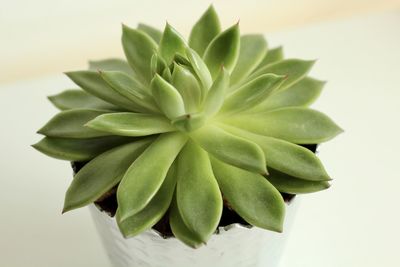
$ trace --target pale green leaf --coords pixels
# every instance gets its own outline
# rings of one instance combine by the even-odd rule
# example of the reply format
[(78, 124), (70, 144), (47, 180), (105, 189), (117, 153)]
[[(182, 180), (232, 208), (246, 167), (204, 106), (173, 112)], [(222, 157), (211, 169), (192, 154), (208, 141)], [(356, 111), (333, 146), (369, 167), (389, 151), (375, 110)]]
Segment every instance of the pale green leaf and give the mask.
[(67, 191), (65, 199), (63, 212), (65, 212), (88, 205), (98, 199), (119, 183), (128, 168), (153, 140), (153, 138), (146, 138), (111, 149), (98, 156), (89, 162), (75, 175), (73, 180)]
[(222, 65), (231, 73), (237, 61), (239, 55), (240, 45), (240, 37), (239, 26), (240, 25), (236, 24), (229, 28), (214, 38), (207, 48), (204, 54), (203, 58), (213, 78), (217, 76)]
[(172, 26), (167, 23), (164, 30), (158, 49), (159, 54), (163, 57), (167, 64), (171, 63), (176, 53), (183, 55), (185, 54), (185, 52), (187, 45), (184, 39)]
[(120, 220), (123, 221), (126, 219), (142, 210), (151, 200), (158, 191), (164, 180), (171, 165), (187, 140), (187, 137), (178, 132), (173, 133), (168, 133), (160, 135), (142, 154), (129, 168), (125, 174), (118, 188), (117, 195), (118, 205), (119, 203)]
[(237, 167), (264, 174), (267, 173), (264, 154), (260, 147), (254, 143), (245, 139), (235, 136), (215, 126), (205, 126), (191, 133), (191, 137), (205, 150), (217, 158), (227, 163), (237, 166)]
[(285, 212), (285, 203), (279, 191), (262, 175), (247, 171), (224, 163), (212, 157), (212, 167), (220, 188), (225, 198), (229, 204), (242, 218), (252, 225), (262, 228), (278, 232), (282, 232)]
[(284, 56), (283, 52), (283, 48), (281, 47), (282, 46), (278, 47), (268, 50), (267, 54), (265, 55), (263, 59), (257, 67), (256, 70), (257, 70), (267, 65), (283, 60)]
[(213, 81), (209, 70), (207, 66), (203, 60), (193, 49), (187, 48), (186, 50), (186, 54), (194, 71), (198, 77), (200, 81), (205, 92), (207, 92), (208, 88), (210, 88), (211, 85)]
[(209, 91), (208, 92), (203, 105), (203, 113), (210, 117), (213, 116), (218, 113), (224, 102), (225, 98), (225, 93), (229, 85), (229, 75), (228, 71), (224, 68), (222, 68), (219, 74), (212, 85)]
[(163, 116), (159, 115), (138, 113), (122, 112), (124, 113), (115, 113), (105, 114), (97, 117), (93, 120), (90, 121), (85, 125), (91, 128), (97, 130), (115, 135), (128, 136), (144, 136), (172, 131), (176, 131), (176, 128), (172, 126), (169, 120)]
[(110, 58), (112, 59), (96, 60), (89, 61), (89, 70), (98, 71), (100, 70), (105, 71), (120, 71), (132, 76), (134, 75), (134, 73), (128, 62), (122, 59)]
[(142, 31), (144, 32), (148, 35), (158, 44), (160, 41), (162, 36), (162, 32), (159, 30), (149, 25), (141, 23), (139, 23), (137, 29)]
[(88, 138), (104, 136), (111, 135), (108, 133), (99, 131), (83, 126), (88, 122), (99, 116), (110, 111), (87, 109), (74, 109), (72, 110), (62, 111), (54, 116), (46, 125), (41, 128), (38, 132), (40, 134), (51, 137), (68, 138)]
[(238, 60), (235, 67), (232, 72), (231, 77), (231, 85), (235, 84), (241, 81), (247, 77), (259, 64), (263, 59), (267, 53), (268, 47), (267, 43), (263, 35), (255, 34), (250, 34), (241, 36), (240, 41), (240, 50)]
[(215, 231), (219, 223), (221, 217), (223, 204), (221, 194), (213, 173), (207, 152), (193, 142), (189, 141), (182, 150), (178, 157), (178, 177), (176, 193), (178, 208), (182, 218), (188, 228), (197, 234), (205, 244)]
[(221, 29), (220, 22), (217, 14), (212, 4), (200, 18), (193, 27), (191, 31), (189, 39), (189, 43), (190, 47), (196, 51), (201, 57), (209, 44), (214, 38), (216, 36), (220, 33)]

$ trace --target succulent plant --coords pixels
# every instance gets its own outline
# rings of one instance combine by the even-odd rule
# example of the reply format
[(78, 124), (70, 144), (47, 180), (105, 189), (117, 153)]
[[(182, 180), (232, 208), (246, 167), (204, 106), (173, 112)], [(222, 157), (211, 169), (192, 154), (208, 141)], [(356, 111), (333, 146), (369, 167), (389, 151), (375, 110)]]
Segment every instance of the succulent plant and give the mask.
[(142, 23), (135, 29), (123, 25), (122, 44), (127, 60), (111, 59), (90, 62), (90, 69), (65, 73), (81, 89), (71, 89), (48, 98), (61, 111), (38, 131), (44, 138), (33, 147), (50, 156), (69, 161), (87, 161), (86, 165), (76, 174), (66, 194), (64, 212), (85, 206), (97, 200), (117, 186), (118, 209), (116, 219), (123, 236), (132, 237), (154, 226), (165, 214), (169, 214), (169, 221), (173, 234), (187, 245), (197, 247), (207, 242), (218, 226), (224, 205), (232, 209), (251, 225), (278, 232), (282, 231), (285, 209), (282, 192), (294, 194), (315, 192), (328, 188), (330, 178), (317, 156), (302, 145), (328, 141), (342, 131), (334, 122), (325, 115), (308, 107), (319, 95), (325, 83), (307, 76), (314, 62), (296, 59), (284, 59), (281, 47), (269, 49), (263, 36), (258, 34), (240, 35), (238, 23), (222, 32), (217, 14), (212, 5), (192, 28), (188, 43), (170, 24), (166, 25), (163, 32)]

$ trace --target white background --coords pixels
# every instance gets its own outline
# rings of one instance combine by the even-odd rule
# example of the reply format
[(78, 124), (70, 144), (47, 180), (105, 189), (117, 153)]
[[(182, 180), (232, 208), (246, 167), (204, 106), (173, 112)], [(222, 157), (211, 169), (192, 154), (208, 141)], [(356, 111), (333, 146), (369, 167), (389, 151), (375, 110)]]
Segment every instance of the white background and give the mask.
[[(398, 251), (400, 215), (398, 192), (400, 187), (399, 163), (400, 109), (400, 51), (400, 12), (394, 12), (320, 24), (268, 36), (271, 46), (284, 44), (287, 56), (311, 59), (319, 58), (312, 73), (314, 77), (329, 81), (315, 108), (329, 114), (346, 131), (335, 140), (320, 147), (319, 154), (334, 180), (330, 190), (302, 197), (302, 204), (281, 267), (374, 267), (378, 266), (391, 267), (400, 266)], [(61, 216), (63, 195), (71, 178), (71, 170), (68, 163), (45, 157), (28, 146), (40, 139), (34, 132), (48, 120), (56, 111), (46, 100), (46, 96), (72, 85), (65, 77), (58, 75), (29, 81), (0, 86), (0, 169), (1, 173), (0, 200), (0, 266), (15, 267), (85, 267), (89, 266), (110, 267), (87, 210), (83, 209)]]

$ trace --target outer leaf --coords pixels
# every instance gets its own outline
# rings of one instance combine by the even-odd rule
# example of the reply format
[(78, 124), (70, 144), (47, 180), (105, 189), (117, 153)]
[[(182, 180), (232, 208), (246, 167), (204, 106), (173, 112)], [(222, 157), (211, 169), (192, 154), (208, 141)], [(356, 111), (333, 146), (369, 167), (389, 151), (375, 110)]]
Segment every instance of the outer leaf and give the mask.
[(244, 219), (249, 223), (255, 226), (266, 229), (278, 232), (282, 232), (285, 210), (285, 206), (284, 201), (279, 191), (262, 176), (258, 174), (251, 172), (226, 164), (212, 157), (212, 167), (220, 188), (229, 205)]
[(159, 43), (161, 39), (162, 35), (162, 32), (159, 30), (149, 25), (143, 24), (144, 23), (139, 23), (137, 28), (142, 31), (146, 33), (148, 35), (157, 43)]
[(269, 73), (273, 73), (279, 75), (284, 75), (288, 77), (282, 86), (281, 86), (280, 90), (283, 90), (291, 86), (306, 76), (316, 61), (308, 61), (296, 59), (287, 59), (285, 60), (279, 61), (273, 64), (266, 65), (255, 72), (249, 76), (248, 80), (251, 80), (263, 74)]
[(147, 138), (117, 147), (106, 152), (98, 156), (85, 165), (75, 176), (66, 194), (63, 212), (65, 212), (88, 205), (98, 199), (112, 188), (118, 183), (119, 183), (127, 169), (152, 141), (152, 138)]
[(281, 46), (273, 49), (268, 50), (267, 54), (265, 55), (263, 59), (257, 67), (256, 70), (257, 70), (267, 65), (283, 60), (284, 56), (283, 52), (283, 48)]
[(225, 96), (225, 92), (227, 89), (229, 85), (229, 75), (228, 71), (224, 68), (222, 68), (219, 74), (215, 80), (208, 93), (204, 102), (203, 109), (205, 114), (209, 117), (213, 116), (218, 113), (224, 102)]
[(134, 141), (134, 138), (129, 138), (114, 136), (110, 136), (108, 137), (104, 137), (85, 139), (79, 139), (57, 138), (45, 137), (39, 142), (33, 145), (32, 146), (39, 151), (51, 157), (64, 160), (73, 161), (87, 161), (95, 157), (101, 153), (114, 147), (122, 144), (128, 142)]
[(178, 207), (182, 218), (188, 228), (199, 236), (202, 241), (206, 242), (215, 231), (221, 218), (223, 204), (221, 194), (216, 180), (215, 179), (207, 153), (196, 144), (189, 141), (182, 150), (178, 158), (178, 178), (176, 194)]
[(205, 92), (206, 92), (211, 85), (212, 83), (212, 78), (207, 66), (200, 56), (192, 49), (188, 48), (186, 50), (186, 54), (189, 60), (194, 71), (198, 77), (200, 81)]
[(268, 98), (258, 106), (251, 110), (253, 112), (261, 112), (281, 108), (285, 107), (298, 106), (308, 106), (312, 104), (319, 96), (325, 83), (321, 81), (308, 77), (306, 77), (301, 80), (292, 86), (285, 90), (278, 92), (274, 94)]
[(203, 243), (201, 239), (192, 231), (186, 226), (182, 218), (177, 205), (176, 197), (174, 197), (172, 203), (170, 210), (169, 222), (170, 222), (171, 229), (175, 237), (177, 238), (187, 245), (193, 248), (197, 248), (201, 246)]
[(240, 41), (240, 48), (239, 57), (231, 76), (231, 84), (235, 84), (241, 81), (247, 77), (260, 63), (263, 59), (267, 53), (268, 48), (267, 43), (263, 35), (252, 34), (250, 35), (245, 35), (241, 36)]
[(116, 106), (106, 102), (79, 89), (70, 89), (62, 92), (56, 95), (50, 96), (48, 98), (52, 103), (56, 107), (61, 110), (65, 110), (81, 108), (95, 109), (112, 110), (116, 110), (120, 109)]
[(171, 63), (176, 53), (180, 53), (180, 54), (184, 55), (187, 46), (184, 39), (172, 26), (167, 23), (165, 27), (164, 31), (158, 50), (161, 56), (163, 57), (167, 64)]
[(98, 72), (88, 71), (77, 71), (73, 72), (69, 72), (65, 74), (76, 84), (82, 88), (82, 89), (90, 94), (95, 96), (105, 101), (127, 110), (136, 111), (132, 106), (131, 101), (121, 95), (111, 88), (103, 79)]
[(154, 197), (144, 209), (138, 213), (130, 217), (123, 221), (120, 221), (120, 215), (117, 209), (117, 218), (118, 226), (125, 238), (133, 237), (149, 229), (155, 225), (164, 215), (167, 211), (171, 203), (174, 193), (177, 178), (176, 180), (175, 163), (170, 168), (166, 177), (162, 185)]
[(87, 123), (86, 126), (99, 131), (105, 132), (116, 135), (129, 136), (144, 136), (161, 133), (168, 132), (177, 130), (171, 125), (170, 121), (163, 116), (151, 114), (134, 113), (126, 112), (124, 113), (115, 113), (105, 114), (97, 117), (93, 120)]
[(160, 76), (156, 74), (151, 83), (151, 88), (153, 96), (155, 100), (160, 108), (168, 118), (172, 119), (176, 118), (185, 114), (185, 108), (184, 103), (182, 97), (177, 90), (177, 89), (167, 82)]
[(221, 29), (220, 22), (217, 14), (212, 4), (210, 6), (193, 27), (190, 34), (189, 41), (189, 46), (195, 50), (201, 57), (209, 44), (214, 38), (216, 36), (220, 33)]
[(118, 188), (117, 194), (120, 216), (120, 221), (123, 221), (142, 210), (151, 200), (159, 189), (163, 182), (172, 163), (185, 143), (187, 139), (182, 133), (174, 132), (160, 135), (157, 140), (152, 143), (146, 150), (129, 168), (125, 174)]
[(254, 143), (239, 137), (237, 137), (215, 126), (205, 126), (191, 133), (191, 137), (205, 150), (217, 158), (227, 163), (252, 171), (264, 174), (266, 173), (265, 158), (263, 153), (260, 147)]
[(343, 131), (340, 127), (335, 124), (331, 119), (322, 113), (308, 108), (290, 107), (262, 113), (258, 113), (255, 115), (240, 115), (226, 119), (225, 122), (229, 124), (258, 134), (277, 138), (298, 144), (318, 144), (327, 141), (331, 139)]
[(157, 45), (152, 38), (145, 33), (139, 30), (133, 29), (123, 25), (122, 45), (128, 62), (135, 72), (139, 78), (141, 78), (143, 83), (148, 84), (151, 79), (150, 62), (152, 56), (157, 49)]
[(100, 70), (105, 71), (120, 71), (132, 76), (134, 73), (132, 69), (129, 65), (127, 61), (121, 59), (117, 59), (111, 58), (113, 59), (108, 59), (92, 61), (89, 61), (89, 70), (98, 71)]
[(221, 112), (236, 112), (252, 108), (257, 105), (261, 102), (265, 100), (271, 94), (281, 86), (285, 79), (285, 76), (278, 76), (274, 74), (264, 74), (249, 82), (245, 84), (235, 91), (229, 95), (226, 99), (222, 108)]
[(104, 136), (110, 135), (108, 133), (102, 132), (83, 126), (89, 121), (109, 111), (96, 110), (88, 109), (75, 109), (71, 110), (63, 111), (54, 116), (49, 122), (38, 131), (38, 133), (51, 137), (68, 138), (88, 138)]
[(212, 41), (207, 48), (205, 52), (203, 57), (204, 61), (207, 65), (213, 78), (217, 76), (222, 65), (230, 72), (233, 70), (237, 61), (239, 55), (240, 45), (240, 39), (239, 26), (240, 25), (236, 24), (218, 35)]
[(326, 181), (311, 181), (299, 179), (280, 172), (270, 168), (270, 172), (267, 178), (274, 186), (276, 188), (281, 192), (292, 194), (312, 193), (327, 189), (331, 185)]
[(331, 179), (326, 172), (322, 164), (316, 155), (306, 148), (281, 140), (270, 137), (258, 135), (235, 128), (229, 127), (225, 127), (226, 130), (238, 136), (254, 142), (260, 146), (266, 156), (267, 166), (293, 176), (307, 180), (318, 181), (326, 181)]

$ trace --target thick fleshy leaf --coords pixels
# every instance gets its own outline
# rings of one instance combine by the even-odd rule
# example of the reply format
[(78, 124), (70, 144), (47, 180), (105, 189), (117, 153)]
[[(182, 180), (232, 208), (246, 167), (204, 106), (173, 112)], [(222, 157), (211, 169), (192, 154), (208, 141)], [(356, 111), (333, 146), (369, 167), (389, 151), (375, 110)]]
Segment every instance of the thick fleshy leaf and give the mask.
[(282, 46), (278, 47), (268, 50), (267, 54), (265, 55), (263, 59), (257, 67), (256, 70), (257, 70), (267, 65), (283, 60), (284, 56), (283, 52), (283, 48), (281, 47)]
[(73, 72), (67, 72), (66, 74), (73, 82), (79, 86), (85, 91), (105, 101), (127, 110), (136, 111), (132, 105), (131, 101), (114, 90), (109, 85), (101, 76), (98, 72), (90, 71), (75, 71)]
[(311, 105), (319, 96), (325, 83), (325, 82), (314, 79), (309, 77), (306, 77), (301, 80), (292, 86), (285, 90), (276, 93), (272, 95), (259, 105), (252, 109), (251, 108), (251, 112), (261, 112), (280, 108), (297, 106), (300, 107), (305, 107)]
[(168, 69), (169, 71), (169, 69), (166, 62), (165, 61), (158, 53), (154, 53), (151, 59), (150, 65), (151, 63), (151, 71), (152, 75), (155, 75), (157, 73), (161, 75), (162, 75), (165, 70)]
[(79, 89), (68, 89), (58, 94), (48, 97), (52, 104), (61, 110), (65, 110), (81, 108), (95, 109), (110, 110), (117, 110), (121, 108), (106, 102), (92, 95), (91, 95), (84, 91)]
[(228, 71), (224, 68), (222, 68), (219, 74), (208, 92), (203, 105), (203, 112), (209, 117), (213, 116), (218, 113), (224, 102), (225, 96), (225, 92), (227, 89), (229, 85), (229, 75)]
[(241, 36), (240, 41), (240, 50), (238, 60), (234, 69), (231, 75), (231, 85), (235, 84), (241, 81), (249, 75), (260, 63), (263, 59), (267, 53), (268, 47), (267, 43), (263, 35), (255, 34), (250, 34)]
[(318, 144), (327, 141), (331, 139), (343, 131), (340, 127), (335, 124), (331, 119), (321, 112), (307, 108), (294, 107), (290, 107), (267, 112), (252, 114), (239, 115), (235, 117), (231, 117), (224, 119), (224, 122), (229, 124), (252, 132), (258, 134), (277, 138), (298, 144)]
[(162, 32), (159, 30), (149, 25), (141, 23), (139, 23), (137, 29), (142, 31), (144, 32), (148, 35), (158, 44), (160, 41), (162, 36)]
[(178, 132), (173, 133), (168, 133), (160, 135), (142, 154), (129, 168), (125, 174), (118, 188), (117, 195), (119, 214), (120, 212), (120, 221), (124, 221), (126, 219), (142, 210), (151, 200), (158, 191), (164, 180), (171, 165), (187, 140), (186, 136)]
[(326, 181), (312, 181), (300, 179), (283, 173), (273, 169), (269, 169), (270, 172), (267, 178), (274, 186), (276, 188), (281, 192), (292, 194), (312, 193), (327, 189), (331, 185)]
[(232, 127), (222, 127), (233, 134), (254, 142), (260, 146), (264, 153), (266, 158), (267, 168), (271, 167), (275, 169), (290, 175), (307, 180), (318, 181), (326, 181), (330, 179), (318, 157), (312, 152), (306, 148), (289, 142), (274, 138), (255, 134)]
[(172, 76), (172, 85), (178, 90), (182, 97), (185, 105), (185, 109), (187, 113), (197, 112), (201, 101), (202, 95), (202, 91), (198, 82), (196, 78), (190, 71), (179, 65), (175, 64)]
[(186, 50), (187, 45), (184, 39), (172, 26), (167, 23), (164, 30), (160, 43), (158, 50), (159, 54), (163, 57), (167, 64), (170, 64), (177, 53), (184, 55)]
[(193, 69), (200, 81), (205, 92), (209, 89), (213, 81), (212, 80), (211, 74), (207, 66), (203, 60), (193, 49), (187, 48), (186, 50), (186, 54)]
[(156, 106), (155, 102), (151, 95), (151, 92), (142, 87), (142, 85), (132, 77), (122, 72), (114, 71), (107, 71), (105, 72), (100, 72), (101, 77), (110, 85), (110, 87), (123, 96), (130, 100), (134, 109), (145, 113), (150, 112), (154, 113), (160, 112)]
[(44, 126), (37, 132), (46, 136), (52, 137), (67, 138), (88, 138), (104, 136), (111, 135), (108, 133), (99, 131), (85, 127), (86, 123), (103, 114), (104, 114), (110, 111), (87, 109), (75, 109), (71, 110), (63, 111), (57, 114)]
[(285, 212), (285, 206), (283, 198), (277, 189), (266, 179), (262, 175), (251, 172), (226, 164), (212, 157), (212, 167), (220, 188), (225, 198), (233, 209), (245, 220), (252, 225), (262, 228), (278, 232), (282, 232)]
[(207, 117), (202, 113), (194, 113), (192, 114), (187, 114), (177, 118), (177, 119), (172, 120), (172, 124), (178, 129), (185, 132), (190, 132), (195, 130), (199, 128), (204, 125), (207, 119)]
[(267, 172), (266, 170), (264, 153), (259, 146), (252, 142), (233, 135), (215, 126), (205, 126), (191, 133), (191, 137), (205, 150), (217, 158), (227, 163), (237, 166), (237, 167), (264, 174)]
[(171, 205), (169, 217), (169, 221), (171, 228), (172, 231), (175, 237), (190, 247), (195, 248), (197, 248), (204, 244), (203, 243), (203, 242), (199, 236), (188, 228), (185, 224), (179, 211), (177, 204), (176, 197), (174, 197)]
[(151, 88), (152, 94), (155, 100), (159, 107), (169, 119), (174, 119), (181, 116), (185, 114), (185, 106), (182, 97), (176, 88), (174, 88), (171, 84), (166, 81), (160, 76), (156, 74), (151, 83)]
[(128, 136), (144, 136), (156, 134), (173, 131), (177, 131), (175, 127), (173, 127), (169, 120), (163, 116), (159, 115), (151, 114), (135, 113), (125, 112), (123, 113), (115, 113), (105, 114), (97, 117), (86, 124), (90, 128), (115, 135)]
[(111, 149), (98, 156), (86, 164), (75, 176), (70, 186), (67, 191), (65, 199), (63, 212), (65, 212), (81, 207), (85, 206), (95, 201), (119, 183), (127, 169), (155, 138), (146, 138)]
[(123, 25), (122, 44), (124, 52), (129, 64), (143, 83), (148, 84), (152, 77), (150, 69), (150, 61), (152, 56), (157, 49), (157, 45), (155, 41), (149, 36), (145, 33), (139, 30), (133, 29)]
[(252, 108), (263, 101), (277, 89), (278, 89), (285, 80), (286, 76), (280, 76), (273, 74), (264, 74), (245, 84), (229, 95), (227, 97), (221, 110), (221, 112), (236, 112)]
[(171, 203), (174, 193), (177, 178), (175, 170), (175, 163), (170, 168), (166, 177), (162, 185), (158, 191), (146, 207), (138, 213), (133, 215), (122, 221), (120, 220), (120, 216), (118, 210), (116, 215), (119, 228), (124, 236), (126, 238), (135, 236), (149, 229), (155, 225), (164, 215), (167, 211)]
[(216, 36), (220, 33), (221, 29), (220, 21), (213, 5), (211, 5), (196, 23), (193, 27), (190, 34), (189, 41), (189, 46), (197, 52), (201, 57), (209, 44), (214, 38)]
[(213, 78), (217, 76), (222, 65), (231, 73), (237, 61), (239, 55), (240, 45), (240, 37), (239, 26), (240, 25), (236, 24), (229, 28), (214, 38), (207, 48), (205, 52), (203, 57), (204, 61), (208, 67)]
[(105, 151), (110, 149), (114, 147), (125, 143), (134, 141), (136, 139), (116, 136), (107, 136), (109, 137), (104, 137), (84, 139), (55, 138), (50, 137), (46, 137), (37, 143), (32, 146), (39, 151), (51, 157), (64, 160), (73, 161), (87, 161), (95, 157)]
[(113, 58), (111, 59), (97, 60), (89, 61), (89, 70), (98, 71), (100, 70), (105, 71), (120, 71), (132, 76), (134, 73), (127, 61), (120, 59)]
[(281, 91), (291, 86), (306, 76), (316, 61), (310, 61), (295, 59), (287, 59), (281, 61), (275, 62), (277, 63), (267, 65), (251, 74), (247, 80), (251, 80), (263, 74), (272, 73), (278, 75), (282, 75), (287, 76), (287, 78), (280, 88)]
[(209, 238), (215, 231), (218, 225), (222, 212), (222, 196), (214, 176), (207, 152), (190, 140), (182, 150), (178, 157), (178, 177), (176, 193), (178, 208), (182, 218), (188, 228), (199, 236), (202, 241), (206, 243)]

